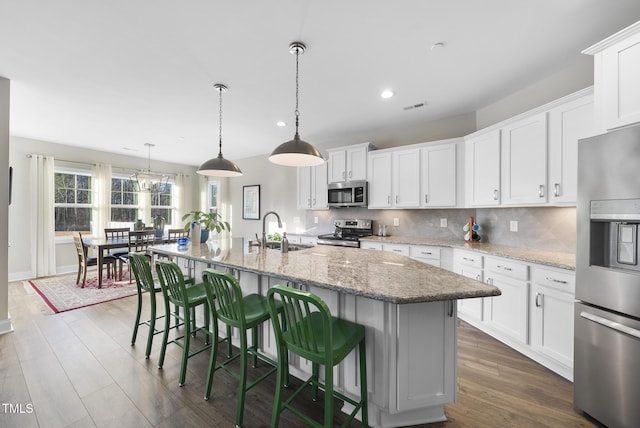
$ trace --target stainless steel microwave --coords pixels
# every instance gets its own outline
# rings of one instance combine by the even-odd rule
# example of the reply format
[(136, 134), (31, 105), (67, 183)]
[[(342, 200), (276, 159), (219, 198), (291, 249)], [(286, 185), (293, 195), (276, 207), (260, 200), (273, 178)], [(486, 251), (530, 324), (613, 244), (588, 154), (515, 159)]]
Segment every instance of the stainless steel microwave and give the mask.
[(368, 183), (365, 181), (350, 181), (352, 182), (328, 183), (328, 207), (366, 207), (368, 204)]

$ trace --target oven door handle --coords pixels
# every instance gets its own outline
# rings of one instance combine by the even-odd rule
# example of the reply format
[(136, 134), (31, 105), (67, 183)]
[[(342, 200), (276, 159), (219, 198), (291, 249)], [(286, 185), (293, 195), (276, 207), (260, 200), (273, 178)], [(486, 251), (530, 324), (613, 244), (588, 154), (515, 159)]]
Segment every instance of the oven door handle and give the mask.
[(640, 339), (640, 330), (635, 329), (622, 324), (597, 315), (595, 315), (585, 311), (580, 312), (581, 317), (589, 320), (622, 333), (630, 335), (636, 338)]

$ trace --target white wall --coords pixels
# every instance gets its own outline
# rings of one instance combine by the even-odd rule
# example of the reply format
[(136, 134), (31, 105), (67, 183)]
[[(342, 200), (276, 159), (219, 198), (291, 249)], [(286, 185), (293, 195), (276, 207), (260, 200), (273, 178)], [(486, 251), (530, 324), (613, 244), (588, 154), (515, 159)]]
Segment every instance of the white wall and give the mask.
[(10, 95), (10, 80), (0, 77), (0, 173), (5, 175), (1, 181), (2, 185), (0, 188), (0, 296), (0, 334), (12, 331), (12, 327), (8, 311), (8, 211), (9, 189), (7, 175), (8, 177), (9, 159), (9, 117)]
[[(10, 137), (10, 163), (13, 167), (14, 179), (12, 204), (9, 208), (9, 233), (8, 237), (10, 245), (8, 256), (9, 268), (9, 280), (15, 280), (33, 277), (33, 267), (31, 263), (29, 245), (30, 217), (31, 211), (29, 193), (29, 170), (30, 160), (26, 155), (33, 154), (51, 155), (56, 159), (79, 162), (94, 163), (98, 161), (111, 164), (114, 172), (122, 172), (124, 167), (128, 172), (147, 167), (148, 159), (91, 150), (83, 148), (17, 137)], [(172, 173), (187, 173), (187, 185), (192, 191), (187, 194), (187, 210), (199, 209), (199, 204), (197, 176), (195, 167), (151, 160), (151, 170)], [(56, 245), (56, 264), (58, 272), (73, 271), (77, 270), (77, 258), (73, 244), (71, 240)]]

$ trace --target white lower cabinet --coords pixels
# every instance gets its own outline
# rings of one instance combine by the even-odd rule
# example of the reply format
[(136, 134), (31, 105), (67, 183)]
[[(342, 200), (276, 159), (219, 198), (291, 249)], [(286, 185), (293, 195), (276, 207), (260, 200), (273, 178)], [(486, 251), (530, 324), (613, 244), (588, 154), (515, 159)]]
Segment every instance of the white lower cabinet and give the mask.
[(410, 245), (409, 248), (409, 257), (415, 260), (438, 267), (441, 267), (441, 252), (439, 247), (426, 246), (418, 245)]
[(573, 312), (575, 300), (575, 271), (562, 269), (493, 256), (484, 256), (478, 252), (455, 249), (453, 271), (464, 276), (485, 282), (500, 288), (502, 295), (478, 299), (458, 299), (458, 317), (508, 345), (569, 380), (573, 380)]
[(528, 344), (528, 300), (529, 296), (528, 269), (527, 265), (513, 262), (509, 260), (485, 257), (485, 282), (500, 288), (502, 295), (484, 299), (484, 322), (491, 328), (522, 344)]
[(360, 247), (361, 249), (372, 250), (376, 250), (381, 251), (382, 249), (383, 244), (379, 242), (362, 241), (361, 239), (360, 243)]
[(575, 286), (575, 275), (562, 270), (545, 267), (532, 267), (531, 276), (532, 277), (530, 306), (531, 316), (531, 344), (534, 349), (549, 359), (551, 363), (558, 364), (557, 370), (564, 370), (567, 375), (572, 377), (573, 355), (574, 315), (573, 311), (575, 300), (574, 296)]
[[(483, 273), (482, 269), (483, 263), (483, 256), (476, 253), (456, 250), (454, 252), (454, 272), (469, 278), (474, 279), (479, 281), (483, 281)], [(460, 299), (457, 301), (458, 313), (477, 321), (482, 321), (483, 317), (483, 302), (484, 298), (471, 298), (469, 299)]]
[(409, 246), (404, 244), (399, 244), (383, 243), (382, 247), (383, 251), (386, 251), (390, 252), (404, 256), (409, 257)]

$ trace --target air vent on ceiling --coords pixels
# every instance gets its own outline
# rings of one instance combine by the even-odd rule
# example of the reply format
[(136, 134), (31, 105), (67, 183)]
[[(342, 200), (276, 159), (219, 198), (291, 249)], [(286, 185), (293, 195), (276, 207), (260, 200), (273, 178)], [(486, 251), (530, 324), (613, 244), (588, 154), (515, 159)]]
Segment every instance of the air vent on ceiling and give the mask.
[(403, 110), (407, 111), (412, 110), (418, 108), (424, 107), (427, 103), (426, 102), (422, 102), (412, 105), (403, 107)]

